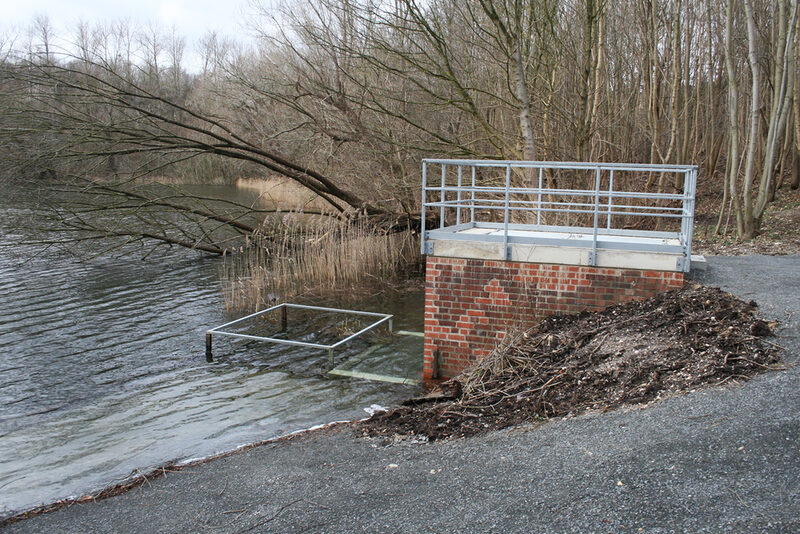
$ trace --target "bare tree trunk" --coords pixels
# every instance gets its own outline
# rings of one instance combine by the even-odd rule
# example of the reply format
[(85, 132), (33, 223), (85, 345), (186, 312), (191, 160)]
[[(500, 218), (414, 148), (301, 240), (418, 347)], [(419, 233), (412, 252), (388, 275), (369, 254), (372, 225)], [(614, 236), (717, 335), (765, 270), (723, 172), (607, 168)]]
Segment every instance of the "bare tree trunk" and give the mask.
[(593, 132), (593, 111), (595, 111), (594, 99), (598, 96), (596, 84), (599, 81), (597, 71), (599, 67), (600, 55), (600, 47), (598, 38), (602, 8), (595, 0), (586, 0), (585, 22), (583, 42), (583, 67), (581, 73), (581, 83), (579, 94), (581, 104), (580, 113), (580, 123), (578, 133), (577, 159), (583, 161), (590, 155), (590, 143)]
[(738, 83), (738, 78), (735, 71), (732, 42), (733, 20), (733, 0), (727, 0), (726, 9), (725, 40), (725, 61), (728, 78), (728, 112), (729, 134), (728, 169), (728, 189), (737, 222), (737, 233), (741, 236), (744, 232), (744, 222), (738, 190), (739, 160), (739, 122), (737, 117), (739, 96)]
[(771, 196), (772, 184), (774, 177), (775, 159), (781, 139), (781, 135), (785, 135), (787, 118), (791, 107), (791, 96), (793, 91), (794, 77), (791, 67), (792, 54), (790, 45), (797, 16), (797, 2), (792, 10), (791, 19), (787, 24), (787, 0), (779, 0), (778, 13), (778, 33), (774, 59), (773, 96), (772, 104), (768, 121), (768, 128), (764, 158), (757, 197), (753, 208), (752, 235), (758, 234), (763, 215)]
[(747, 139), (747, 152), (742, 197), (743, 202), (742, 225), (740, 229), (740, 235), (747, 240), (755, 237), (755, 233), (752, 192), (754, 185), (756, 150), (756, 146), (758, 142), (758, 133), (760, 104), (760, 69), (756, 49), (756, 36), (755, 23), (751, 0), (744, 0), (744, 5), (748, 42), (748, 58), (751, 75), (751, 97), (749, 123), (749, 131)]
[[(650, 45), (648, 52), (649, 59), (648, 72), (650, 80), (650, 90), (648, 100), (648, 116), (650, 125), (651, 141), (650, 163), (656, 163), (660, 152), (659, 145), (660, 132), (659, 131), (660, 123), (659, 100), (658, 96), (660, 81), (658, 54), (658, 42), (656, 18), (656, 0), (650, 0), (648, 5), (649, 9), (648, 14)], [(648, 189), (651, 184), (648, 182)]]
[(797, 190), (800, 185), (800, 152), (795, 147), (794, 153), (792, 171), (792, 179), (790, 183), (790, 188), (793, 190)]
[(594, 94), (592, 98), (592, 108), (589, 123), (589, 133), (591, 137), (592, 143), (591, 151), (589, 159), (593, 161), (597, 161), (601, 159), (598, 140), (599, 135), (598, 128), (598, 116), (603, 84), (602, 78), (604, 55), (605, 25), (605, 17), (601, 7), (598, 14), (597, 29), (597, 37), (595, 43), (595, 51), (594, 78), (593, 84), (594, 88)]
[(513, 67), (514, 82), (519, 109), (519, 124), (523, 139), (523, 158), (527, 160), (536, 160), (536, 152), (531, 114), (531, 104), (526, 73), (526, 66), (522, 53), (522, 36), (520, 35), (522, 24), (520, 19), (523, 15), (520, 11), (518, 5), (509, 15), (514, 18), (507, 23), (502, 20), (494, 5), (492, 0), (480, 0), (481, 7), (486, 15), (491, 21), (504, 41), (508, 55)]
[(533, 129), (530, 110), (530, 100), (525, 72), (525, 65), (523, 62), (519, 37), (514, 44), (514, 52), (513, 57), (516, 83), (520, 109), (519, 115), (520, 127), (522, 132), (524, 143), (524, 159), (531, 161), (536, 160), (536, 152)]
[[(793, 98), (794, 124), (794, 137), (796, 153), (800, 153), (800, 16), (796, 16), (795, 20), (794, 53), (792, 65), (794, 79)], [(798, 185), (793, 178), (792, 185), (792, 189), (796, 189)], [(795, 172), (794, 176), (797, 176), (797, 172)]]

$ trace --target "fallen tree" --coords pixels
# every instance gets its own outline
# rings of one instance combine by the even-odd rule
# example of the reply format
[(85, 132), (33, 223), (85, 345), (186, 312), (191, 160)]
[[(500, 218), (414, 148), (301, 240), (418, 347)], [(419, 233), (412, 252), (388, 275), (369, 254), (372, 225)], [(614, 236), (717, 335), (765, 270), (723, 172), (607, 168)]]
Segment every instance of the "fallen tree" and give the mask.
[(390, 233), (420, 227), (419, 215), (376, 205), (324, 173), (289, 158), (236, 131), (236, 126), (175, 98), (165, 96), (132, 75), (125, 76), (106, 63), (84, 59), (67, 62), (20, 60), (2, 65), (0, 84), (15, 96), (4, 100), (2, 143), (18, 153), (18, 165), (42, 169), (32, 173), (52, 185), (55, 194), (51, 196), (49, 229), (70, 233), (65, 242), (108, 239), (121, 243), (149, 241), (221, 254), (240, 245), (234, 239), (253, 233), (272, 210), (259, 209), (230, 201), (199, 197), (175, 187), (143, 187), (139, 179), (193, 158), (208, 156), (246, 162), (267, 176), (278, 175), (295, 182), (324, 201), (329, 208), (312, 212), (346, 220), (366, 218), (376, 227)]

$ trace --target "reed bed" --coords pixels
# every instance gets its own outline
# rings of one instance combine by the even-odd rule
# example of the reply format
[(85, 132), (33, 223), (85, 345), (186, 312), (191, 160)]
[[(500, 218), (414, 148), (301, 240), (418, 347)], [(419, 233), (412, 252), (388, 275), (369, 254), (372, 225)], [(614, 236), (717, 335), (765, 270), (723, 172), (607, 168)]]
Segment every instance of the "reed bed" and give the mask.
[(319, 296), (389, 283), (403, 278), (420, 265), (418, 237), (411, 232), (389, 233), (374, 229), (365, 219), (343, 220), (322, 216), (310, 216), (296, 211), (270, 218), (239, 252), (226, 258), (221, 271), (225, 306), (228, 311), (246, 311), (259, 309), (303, 295)]
[(301, 211), (308, 213), (312, 211), (325, 213), (333, 211), (331, 205), (322, 198), (300, 185), (286, 178), (272, 176), (268, 178), (239, 178), (236, 182), (236, 188), (250, 190), (258, 193), (264, 204), (280, 207), (284, 209)]

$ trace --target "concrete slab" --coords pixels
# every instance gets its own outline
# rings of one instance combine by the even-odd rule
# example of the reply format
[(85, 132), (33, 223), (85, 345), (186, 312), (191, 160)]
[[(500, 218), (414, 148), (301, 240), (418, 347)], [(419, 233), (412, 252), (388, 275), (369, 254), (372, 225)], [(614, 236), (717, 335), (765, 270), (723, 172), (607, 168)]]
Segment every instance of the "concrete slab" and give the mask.
[[(610, 268), (624, 268), (679, 272), (679, 260), (684, 256), (676, 250), (681, 245), (678, 238), (656, 236), (618, 235), (604, 233), (599, 235), (595, 266)], [(507, 234), (517, 242), (509, 243), (509, 260), (519, 262), (589, 266), (593, 239), (593, 234), (579, 231), (531, 230), (512, 228)], [(434, 256), (490, 260), (505, 260), (506, 256), (502, 243), (498, 242), (504, 235), (504, 228), (473, 227), (460, 230), (453, 228), (451, 233), (471, 237), (467, 239), (452, 239), (442, 236), (430, 236)], [(493, 238), (493, 241), (482, 241), (482, 237)], [(652, 250), (637, 250), (638, 246)], [(525, 243), (526, 239), (537, 243)]]
[(661, 253), (630, 251), (604, 250), (597, 250), (596, 267), (619, 268), (630, 268), (646, 270), (667, 271), (681, 271), (678, 268), (678, 261), (682, 256), (678, 254)]
[(481, 228), (475, 227), (477, 228), (471, 228), (459, 231), (459, 233), (478, 235), (485, 235), (493, 233), (495, 230), (488, 228)]
[(581, 265), (589, 265), (589, 250), (584, 248), (572, 247), (560, 247), (536, 245), (515, 244), (511, 246), (511, 261), (520, 262), (554, 264)]
[(692, 254), (691, 257), (691, 271), (706, 271), (708, 266), (706, 258), (702, 255), (696, 255)]
[(466, 258), (490, 260), (501, 260), (505, 259), (504, 248), (502, 243), (495, 243), (471, 241), (441, 240), (433, 240), (433, 255), (443, 257), (449, 257)]
[[(595, 267), (622, 268), (678, 272), (678, 260), (682, 255), (676, 254), (636, 251), (598, 249)], [(590, 266), (590, 248), (540, 245), (518, 244), (509, 244), (510, 252), (510, 261), (519, 262), (553, 264)], [(434, 240), (433, 256), (490, 260), (505, 260), (502, 243), (494, 243), (453, 240)]]
[[(594, 236), (590, 233), (576, 232), (562, 232), (522, 230), (510, 229), (508, 235), (513, 237), (534, 239), (541, 240), (568, 240), (585, 243), (587, 247), (591, 245)], [(603, 242), (612, 243), (639, 244), (644, 245), (657, 245), (680, 246), (680, 241), (676, 238), (659, 238), (639, 236), (633, 236), (601, 234), (597, 238)], [(462, 234), (485, 235), (490, 235), (502, 237), (505, 232), (501, 229), (488, 229), (475, 228), (467, 230), (461, 230), (455, 233)]]

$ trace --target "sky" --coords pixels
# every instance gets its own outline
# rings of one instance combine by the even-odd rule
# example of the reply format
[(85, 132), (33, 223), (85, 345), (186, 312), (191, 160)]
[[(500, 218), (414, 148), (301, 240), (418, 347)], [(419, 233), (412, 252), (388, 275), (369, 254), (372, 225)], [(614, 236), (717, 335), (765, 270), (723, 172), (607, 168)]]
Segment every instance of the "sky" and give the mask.
[(4, 28), (19, 31), (29, 26), (35, 17), (45, 14), (58, 35), (65, 36), (71, 35), (78, 22), (98, 23), (125, 20), (142, 24), (155, 23), (169, 30), (174, 24), (177, 34), (186, 38), (187, 49), (193, 46), (205, 35), (211, 31), (246, 42), (250, 39), (245, 22), (252, 11), (247, 0), (0, 0), (2, 15), (0, 24)]

